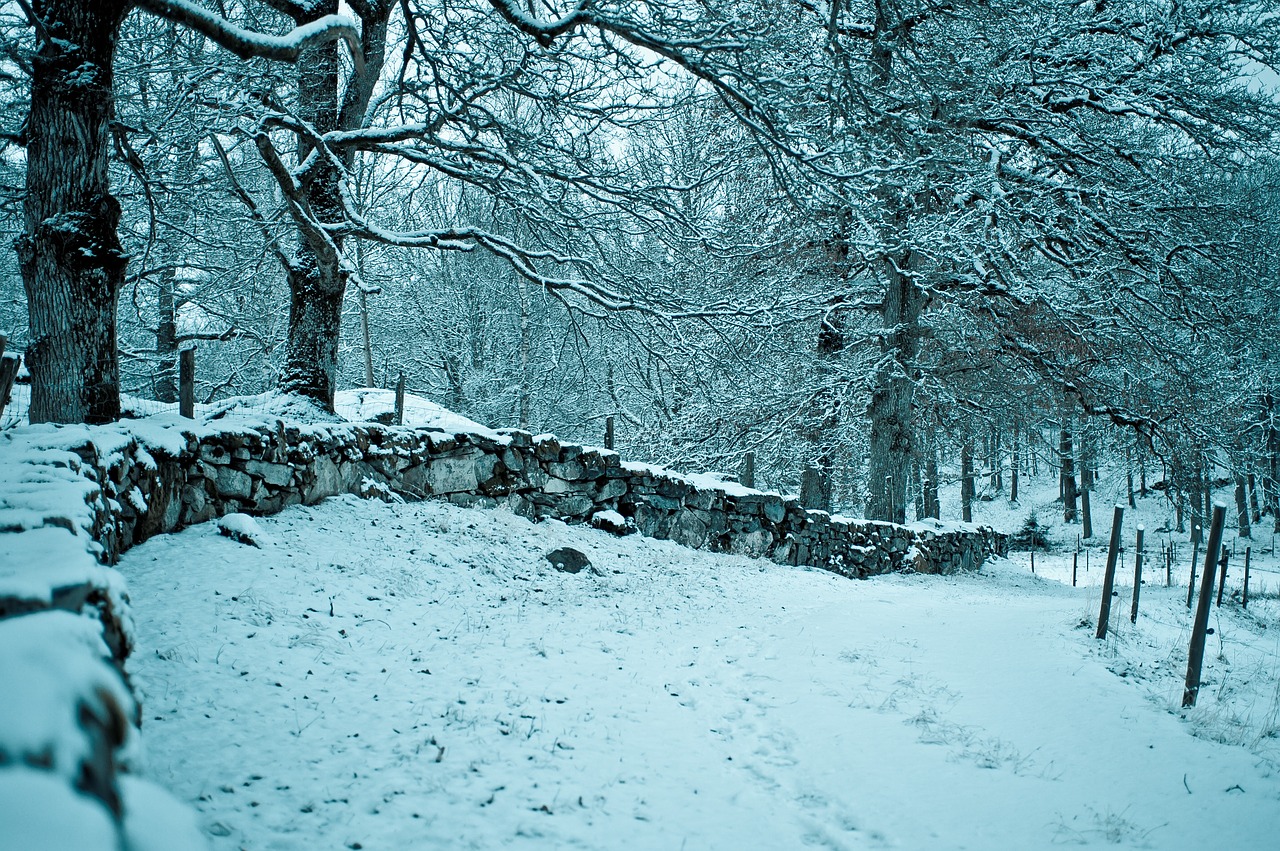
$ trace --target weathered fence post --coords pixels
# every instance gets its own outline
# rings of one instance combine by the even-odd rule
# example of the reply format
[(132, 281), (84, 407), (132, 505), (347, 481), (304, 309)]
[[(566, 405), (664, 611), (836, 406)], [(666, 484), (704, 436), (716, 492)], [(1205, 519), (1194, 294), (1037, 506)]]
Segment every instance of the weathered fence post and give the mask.
[(395, 425), (404, 425), (405, 394), (405, 388), (406, 382), (405, 375), (402, 370), (399, 374), (395, 390), (395, 398), (394, 421)]
[(615, 448), (615, 417), (612, 415), (608, 415), (605, 421), (605, 448), (611, 450)]
[(1077, 574), (1079, 553), (1078, 551), (1073, 554), (1072, 577), (1072, 587), (1077, 587)]
[(1226, 510), (1226, 506), (1221, 503), (1214, 503), (1209, 538), (1202, 578), (1202, 586), (1194, 620), (1188, 655), (1188, 666), (1182, 707), (1195, 706), (1199, 689), (1210, 603), (1213, 591), (1214, 575), (1214, 556), (1220, 549)]
[(1246, 547), (1245, 558), (1243, 587), (1242, 592), (1242, 608), (1247, 609), (1250, 574), (1250, 567), (1251, 547)]
[(195, 391), (195, 360), (196, 348), (192, 346), (179, 351), (179, 412), (182, 417), (189, 418), (194, 418)]
[(755, 483), (754, 475), (755, 469), (755, 453), (752, 451), (747, 451), (743, 457), (739, 478), (740, 484), (748, 488), (755, 488)]
[(1096, 636), (1097, 639), (1105, 639), (1109, 621), (1111, 598), (1113, 592), (1115, 571), (1119, 552), (1124, 510), (1123, 506), (1117, 504), (1114, 509), (1112, 526), (1102, 591), (1102, 599)]
[(1134, 581), (1130, 618), (1132, 623), (1136, 624), (1139, 608), (1139, 602), (1142, 577), (1143, 546), (1144, 540), (1144, 527), (1140, 524), (1136, 530)]

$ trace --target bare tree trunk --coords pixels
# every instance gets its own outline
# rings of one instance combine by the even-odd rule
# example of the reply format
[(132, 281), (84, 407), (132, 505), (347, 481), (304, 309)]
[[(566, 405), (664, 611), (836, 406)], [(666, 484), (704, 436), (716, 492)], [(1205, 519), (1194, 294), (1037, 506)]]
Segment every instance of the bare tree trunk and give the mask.
[(1064, 522), (1071, 523), (1076, 521), (1077, 515), (1077, 491), (1071, 429), (1068, 418), (1064, 414), (1060, 435), (1059, 455), (1061, 467), (1060, 478)]
[(1260, 523), (1261, 515), (1257, 490), (1256, 476), (1251, 470), (1247, 475), (1247, 484), (1252, 522), (1255, 524)]
[(364, 387), (374, 387), (374, 377), (371, 338), (370, 319), (368, 301), (368, 293), (362, 288), (359, 293), (360, 303), (360, 314), (362, 338), (362, 349), (364, 365)]
[(1010, 472), (1010, 502), (1017, 502), (1019, 497), (1019, 482), (1021, 458), (1019, 441), (1020, 437), (1019, 421), (1015, 418), (1012, 426)]
[(1263, 398), (1263, 406), (1266, 423), (1267, 445), (1267, 474), (1264, 478), (1264, 502), (1273, 519), (1273, 530), (1280, 533), (1280, 428), (1277, 427), (1272, 393), (1266, 392)]
[(909, 255), (888, 260), (882, 267), (887, 285), (882, 315), (883, 328), (881, 365), (877, 372), (868, 410), (870, 420), (868, 478), (871, 487), (866, 513), (868, 519), (905, 523), (905, 495), (914, 448), (914, 421), (912, 408), (914, 389), (912, 377), (919, 346), (919, 322), (925, 298), (909, 271), (913, 262)]
[[(342, 262), (342, 238), (331, 232), (320, 232), (315, 223), (340, 223), (344, 218), (339, 188), (343, 175), (340, 166), (327, 157), (318, 157), (315, 166), (307, 170), (300, 184), (306, 207), (315, 221), (300, 227), (299, 247), (287, 270), (291, 301), (285, 364), (280, 385), (284, 391), (311, 399), (331, 411), (337, 378), (342, 306), (349, 275)], [(298, 63), (298, 115), (319, 134), (361, 127), (377, 75), (385, 61), (386, 31), (392, 3), (387, 0), (378, 0), (357, 5), (361, 21), (361, 43), (366, 73), (349, 81), (340, 98), (338, 45), (331, 43), (306, 48)], [(294, 19), (301, 26), (338, 11), (338, 0), (319, 0), (298, 7)], [(301, 163), (313, 152), (313, 144), (300, 137), (297, 156)], [(354, 163), (354, 153), (345, 152), (343, 165), (349, 170)]]
[(961, 449), (961, 498), (962, 520), (967, 523), (972, 523), (972, 502), (975, 492), (973, 461), (973, 443), (971, 439), (966, 439)]
[(914, 519), (919, 520), (924, 517), (921, 468), (918, 455), (912, 458), (908, 492), (913, 507)]
[(24, 231), (15, 243), (27, 298), (30, 328), (26, 360), (32, 379), (30, 422), (106, 422), (119, 418), (119, 366), (116, 345), (116, 308), (128, 259), (117, 236), (121, 205), (110, 193), (108, 170), (111, 122), (114, 116), (113, 60), (121, 23), (132, 4), (123, 0), (34, 0), (34, 12), (43, 25), (32, 61), (31, 106), (27, 126)]
[[(519, 428), (528, 429), (531, 416), (532, 399), (530, 365), (531, 343), (531, 307), (527, 290), (527, 282), (521, 277), (518, 282), (520, 309), (520, 337), (519, 350), (521, 383), (518, 391), (517, 422)], [(606, 364), (608, 372), (608, 382), (612, 386), (612, 361)], [(610, 396), (613, 397), (613, 389), (610, 385)]]
[(1080, 488), (1079, 495), (1080, 499), (1082, 530), (1082, 538), (1087, 539), (1092, 538), (1091, 490), (1094, 478), (1093, 467), (1094, 454), (1092, 450), (1092, 441), (1088, 438), (1082, 438), (1079, 446), (1080, 464)]
[(1234, 494), (1237, 509), (1238, 527), (1238, 537), (1251, 538), (1250, 518), (1246, 496), (1246, 481), (1243, 475), (1236, 473), (1235, 478), (1235, 490)]
[(1127, 500), (1130, 508), (1136, 508), (1136, 501), (1134, 481), (1133, 456), (1132, 449), (1126, 448), (1126, 455)]
[(926, 516), (936, 519), (940, 519), (940, 506), (938, 490), (939, 467), (938, 460), (938, 454), (935, 431), (929, 442), (929, 449), (926, 458), (926, 470), (927, 480), (925, 488), (925, 510)]
[(1190, 502), (1191, 542), (1196, 543), (1202, 542), (1204, 515), (1200, 504), (1204, 494), (1204, 473), (1203, 462), (1200, 452), (1196, 451), (1193, 455), (1191, 484), (1190, 489)]
[(993, 423), (989, 433), (989, 485), (993, 493), (997, 493), (1003, 490), (1003, 460), (1001, 452), (1000, 432), (998, 426)]
[[(188, 227), (192, 217), (190, 200), (181, 193), (190, 192), (196, 175), (199, 146), (198, 133), (192, 122), (183, 115), (175, 141), (174, 159), (167, 214), (171, 227), (164, 240), (164, 267), (159, 271), (157, 287), (156, 348), (157, 364), (153, 381), (153, 392), (158, 402), (178, 402), (178, 376), (179, 342), (177, 326), (180, 303), (177, 287), (178, 271), (183, 265), (184, 253), (183, 248), (189, 240)], [(199, 50), (185, 49), (179, 25), (173, 23), (167, 33), (169, 49), (175, 56), (181, 55), (181, 63), (175, 62), (170, 72), (170, 85), (177, 91), (184, 85), (183, 66), (198, 62)]]

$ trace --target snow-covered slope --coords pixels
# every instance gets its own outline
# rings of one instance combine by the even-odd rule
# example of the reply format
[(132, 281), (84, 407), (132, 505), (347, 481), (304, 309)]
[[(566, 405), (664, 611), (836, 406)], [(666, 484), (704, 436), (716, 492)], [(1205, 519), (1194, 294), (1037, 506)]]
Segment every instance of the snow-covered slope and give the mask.
[[(1273, 740), (1263, 735), (1237, 746), (1211, 741), (1212, 713), (1251, 711), (1275, 730), (1280, 693), (1221, 660), (1242, 657), (1244, 643), (1275, 666), (1275, 638), (1224, 609), (1224, 638), (1194, 727), (1177, 713), (1181, 591), (1148, 590), (1146, 617), (1105, 643), (1091, 637), (1097, 592), (1031, 577), (1024, 567), (996, 561), (977, 576), (888, 576), (864, 582), (643, 540), (436, 503), (391, 506), (344, 497), (259, 520), (261, 549), (238, 544), (208, 524), (150, 541), (124, 558), (140, 632), (131, 671), (140, 689), (151, 776), (197, 806), (216, 849), (417, 848), (779, 849), (790, 848), (1030, 849), (1069, 846), (1270, 849), (1280, 831), (1280, 783)], [(584, 551), (595, 570), (556, 572), (543, 555), (566, 544)], [(1247, 618), (1277, 629), (1276, 601), (1256, 602)]]

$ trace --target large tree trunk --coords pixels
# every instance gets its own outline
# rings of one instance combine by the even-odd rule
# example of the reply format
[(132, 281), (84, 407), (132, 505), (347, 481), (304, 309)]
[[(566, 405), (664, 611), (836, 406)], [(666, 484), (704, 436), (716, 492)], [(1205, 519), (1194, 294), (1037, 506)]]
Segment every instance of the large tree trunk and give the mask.
[(43, 23), (34, 57), (26, 159), (25, 226), (15, 245), (28, 302), (30, 329), (26, 360), (32, 376), (31, 422), (107, 422), (119, 417), (119, 366), (116, 345), (116, 307), (128, 260), (116, 235), (121, 206), (110, 193), (108, 177), (109, 126), (114, 114), (113, 61), (120, 25), (132, 3), (123, 0), (35, 0), (34, 11)]
[[(341, 239), (332, 236), (328, 245), (321, 239), (304, 233), (288, 274), (291, 298), (286, 357), (281, 385), (286, 392), (309, 398), (331, 411), (336, 384), (342, 306), (348, 277), (341, 265)], [(321, 135), (338, 129), (338, 71), (337, 48), (330, 43), (307, 49), (298, 64), (298, 107), (300, 116)], [(342, 220), (339, 186), (342, 176), (336, 165), (322, 156), (314, 168), (309, 169), (302, 183), (307, 205), (318, 222), (334, 222)], [(309, 9), (310, 15), (296, 19), (300, 25), (337, 11), (337, 0), (325, 0)], [(304, 161), (314, 148), (303, 140), (298, 147), (298, 162)]]
[[(301, 182), (307, 208), (313, 218), (312, 227), (302, 227), (299, 246), (287, 275), (292, 293), (286, 359), (280, 387), (287, 392), (306, 397), (332, 411), (336, 383), (343, 299), (349, 275), (343, 265), (341, 236), (318, 232), (317, 227), (342, 221), (344, 217), (339, 191), (344, 167), (349, 171), (354, 163), (353, 154), (345, 153), (341, 168), (328, 157), (319, 157), (314, 167), (307, 169)], [(390, 0), (379, 0), (356, 6), (362, 20), (361, 45), (365, 60), (365, 73), (349, 81), (340, 98), (338, 44), (327, 43), (305, 49), (298, 62), (298, 115), (320, 135), (340, 129), (355, 130), (362, 125), (374, 84), (385, 59), (387, 24), (393, 4)], [(301, 8), (294, 20), (302, 26), (339, 11), (339, 0), (318, 0)], [(298, 160), (304, 162), (313, 149), (309, 141), (299, 139)]]
[[(290, 270), (288, 277), (291, 296), (285, 369), (281, 384), (282, 390), (314, 400), (331, 411), (336, 384), (341, 318), (344, 289), (324, 282), (318, 269), (313, 264)], [(297, 260), (306, 260), (305, 252), (299, 250)]]
[(919, 321), (926, 299), (910, 272), (912, 257), (908, 255), (891, 259), (884, 264), (886, 287), (882, 316), (882, 356), (868, 408), (870, 422), (868, 480), (870, 493), (866, 513), (868, 519), (905, 523), (905, 496), (914, 449), (913, 412), (914, 381), (912, 377), (918, 352), (920, 332)]

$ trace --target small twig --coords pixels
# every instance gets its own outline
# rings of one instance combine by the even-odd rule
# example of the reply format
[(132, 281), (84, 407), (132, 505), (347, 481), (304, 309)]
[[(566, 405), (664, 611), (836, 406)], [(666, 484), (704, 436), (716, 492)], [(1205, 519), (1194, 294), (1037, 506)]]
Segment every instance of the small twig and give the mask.
[(1189, 794), (1193, 794), (1187, 782), (1187, 774), (1184, 773), (1183, 782), (1184, 786)]

